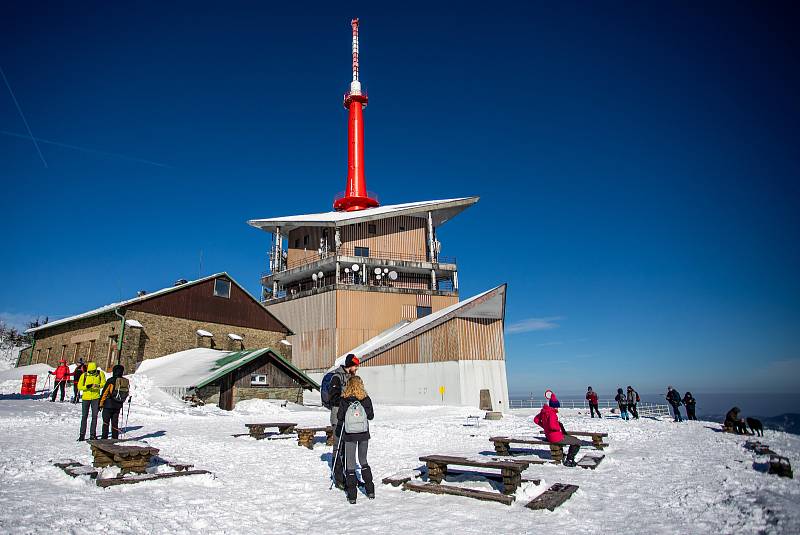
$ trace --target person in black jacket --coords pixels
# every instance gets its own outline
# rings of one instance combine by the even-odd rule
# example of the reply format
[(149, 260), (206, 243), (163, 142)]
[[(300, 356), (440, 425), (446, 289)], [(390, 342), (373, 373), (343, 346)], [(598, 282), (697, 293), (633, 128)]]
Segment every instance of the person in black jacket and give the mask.
[[(342, 393), (348, 382), (351, 377), (355, 376), (360, 362), (357, 356), (353, 354), (347, 354), (344, 364), (340, 366), (335, 370), (330, 382), (329, 391), (329, 399), (331, 408), (330, 421), (331, 426), (336, 428), (339, 421), (338, 417)], [(332, 461), (334, 481), (338, 489), (344, 489), (344, 471), (342, 467), (344, 449), (339, 447), (339, 437), (335, 434), (332, 451)]]
[(78, 384), (80, 377), (86, 370), (86, 366), (82, 358), (81, 358), (77, 364), (73, 373), (73, 394), (72, 403), (79, 403), (81, 398), (80, 394), (80, 390), (78, 388)]
[(102, 440), (107, 439), (109, 434), (109, 423), (111, 426), (111, 437), (116, 440), (119, 436), (119, 416), (124, 403), (116, 400), (114, 394), (119, 382), (125, 381), (124, 389), (128, 389), (127, 380), (123, 378), (124, 370), (124, 366), (117, 364), (112, 369), (112, 377), (105, 384), (101, 393), (99, 406), (102, 410)]
[[(375, 489), (371, 469), (367, 460), (368, 442), (370, 438), (368, 421), (373, 419), (374, 413), (372, 401), (365, 391), (362, 379), (357, 376), (351, 376), (342, 392), (338, 415), (338, 422), (335, 433), (344, 444), (345, 456), (344, 468), (345, 472), (345, 487), (348, 501), (352, 504), (356, 503), (357, 490), (356, 467), (356, 452), (358, 456), (358, 462), (361, 467), (361, 474), (367, 496), (372, 500), (375, 496)], [(348, 410), (354, 416), (353, 421), (366, 416), (365, 430), (360, 432), (347, 432), (347, 426)]]
[(670, 404), (673, 410), (674, 416), (674, 421), (679, 422), (683, 421), (680, 411), (679, 407), (682, 403), (681, 397), (678, 391), (669, 385), (667, 394), (666, 399)]
[(691, 392), (687, 391), (684, 396), (683, 403), (686, 409), (687, 417), (688, 420), (697, 420), (695, 413), (696, 401)]

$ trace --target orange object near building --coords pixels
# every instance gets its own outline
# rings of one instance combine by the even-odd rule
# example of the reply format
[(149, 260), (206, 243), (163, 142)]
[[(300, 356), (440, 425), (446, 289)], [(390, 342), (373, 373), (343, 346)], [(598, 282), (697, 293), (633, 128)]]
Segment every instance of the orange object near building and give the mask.
[(35, 395), (37, 378), (37, 375), (23, 375), (22, 381), (22, 385), (20, 395)]

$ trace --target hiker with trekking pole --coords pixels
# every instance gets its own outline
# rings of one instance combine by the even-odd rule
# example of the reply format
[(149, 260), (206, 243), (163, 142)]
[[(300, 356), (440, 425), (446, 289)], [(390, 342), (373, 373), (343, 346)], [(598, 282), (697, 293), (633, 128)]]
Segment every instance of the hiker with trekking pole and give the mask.
[(53, 371), (48, 372), (49, 375), (54, 375), (56, 382), (51, 395), (50, 400), (51, 402), (55, 402), (56, 396), (60, 388), (60, 402), (64, 402), (66, 385), (71, 376), (69, 368), (66, 364), (66, 360), (62, 359), (59, 362), (59, 366)]
[[(356, 374), (360, 361), (354, 354), (348, 354), (343, 365), (338, 366), (335, 370), (327, 373), (323, 378), (321, 385), (321, 396), (323, 407), (330, 409), (330, 424), (335, 430), (339, 420), (338, 415), (342, 391), (350, 379)], [(343, 448), (340, 448), (340, 440), (338, 435), (334, 432), (334, 442), (332, 450), (333, 457), (331, 463), (332, 485), (335, 484), (340, 489), (344, 490), (345, 486), (342, 458)]]
[(338, 423), (334, 433), (339, 437), (339, 448), (344, 443), (344, 452), (345, 487), (347, 499), (350, 504), (356, 504), (358, 479), (356, 473), (356, 453), (358, 457), (358, 463), (361, 468), (361, 476), (366, 494), (369, 499), (375, 499), (375, 489), (371, 469), (367, 460), (368, 443), (370, 439), (369, 426), (369, 421), (374, 418), (373, 404), (364, 387), (363, 380), (358, 376), (352, 376), (342, 392), (338, 415)]
[(119, 420), (120, 412), (123, 408), (125, 402), (128, 398), (130, 386), (128, 378), (123, 377), (124, 371), (124, 366), (117, 364), (112, 369), (112, 376), (104, 385), (100, 398), (99, 406), (102, 410), (102, 440), (108, 439), (109, 433), (109, 423), (111, 427), (111, 435), (112, 439), (119, 439)]

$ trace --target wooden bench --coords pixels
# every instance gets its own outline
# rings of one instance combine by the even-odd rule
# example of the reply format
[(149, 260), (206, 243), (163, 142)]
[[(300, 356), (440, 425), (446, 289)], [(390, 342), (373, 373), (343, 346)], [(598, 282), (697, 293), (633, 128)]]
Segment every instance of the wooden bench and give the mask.
[(502, 437), (491, 437), (489, 440), (494, 443), (496, 453), (501, 456), (511, 456), (510, 443), (532, 445), (547, 445), (550, 449), (552, 458), (554, 463), (560, 464), (564, 457), (563, 449), (562, 445), (550, 443), (545, 440), (538, 439), (534, 439)]
[(319, 432), (325, 432), (326, 436), (326, 445), (333, 446), (334, 441), (333, 426), (321, 426), (319, 427), (298, 427), (295, 429), (298, 439), (298, 445), (307, 447), (309, 449), (313, 449), (314, 436)]
[(149, 465), (153, 456), (158, 455), (159, 449), (149, 446), (125, 445), (125, 441), (113, 440), (90, 440), (86, 442), (91, 446), (91, 450), (94, 460), (93, 467), (105, 467), (115, 465), (121, 468), (121, 475), (132, 472), (139, 473), (144, 473)]
[(552, 511), (571, 497), (574, 492), (578, 490), (578, 486), (567, 484), (556, 483), (546, 491), (529, 502), (525, 507), (534, 510), (538, 510), (547, 509)]
[(280, 435), (285, 435), (293, 433), (297, 424), (293, 423), (280, 422), (278, 423), (259, 423), (245, 424), (249, 431), (250, 436), (259, 440), (267, 437), (268, 436), (264, 429), (271, 428), (277, 428)]
[(408, 481), (403, 484), (403, 489), (418, 492), (424, 492), (436, 494), (445, 494), (469, 497), (481, 500), (500, 502), (506, 505), (511, 505), (516, 497), (489, 491), (465, 488), (449, 485)]
[(419, 457), (420, 461), (425, 462), (428, 469), (428, 477), (430, 481), (437, 484), (441, 484), (448, 471), (448, 465), (464, 466), (473, 467), (484, 469), (499, 469), (502, 477), (503, 490), (502, 493), (508, 495), (514, 494), (521, 484), (521, 472), (527, 468), (527, 465), (511, 461), (494, 461), (472, 460), (467, 458), (461, 457), (438, 455), (425, 456)]
[(593, 447), (598, 450), (602, 450), (609, 445), (603, 441), (608, 437), (608, 433), (598, 432), (589, 432), (571, 431), (567, 431), (567, 434), (578, 437), (591, 437)]

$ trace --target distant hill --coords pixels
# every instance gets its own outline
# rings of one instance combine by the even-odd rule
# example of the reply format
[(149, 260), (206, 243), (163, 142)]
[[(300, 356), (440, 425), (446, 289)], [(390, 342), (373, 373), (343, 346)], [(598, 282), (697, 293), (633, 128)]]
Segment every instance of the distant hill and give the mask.
[(781, 431), (794, 434), (800, 434), (800, 414), (796, 413), (786, 413), (772, 417), (758, 417), (762, 422), (765, 428)]

